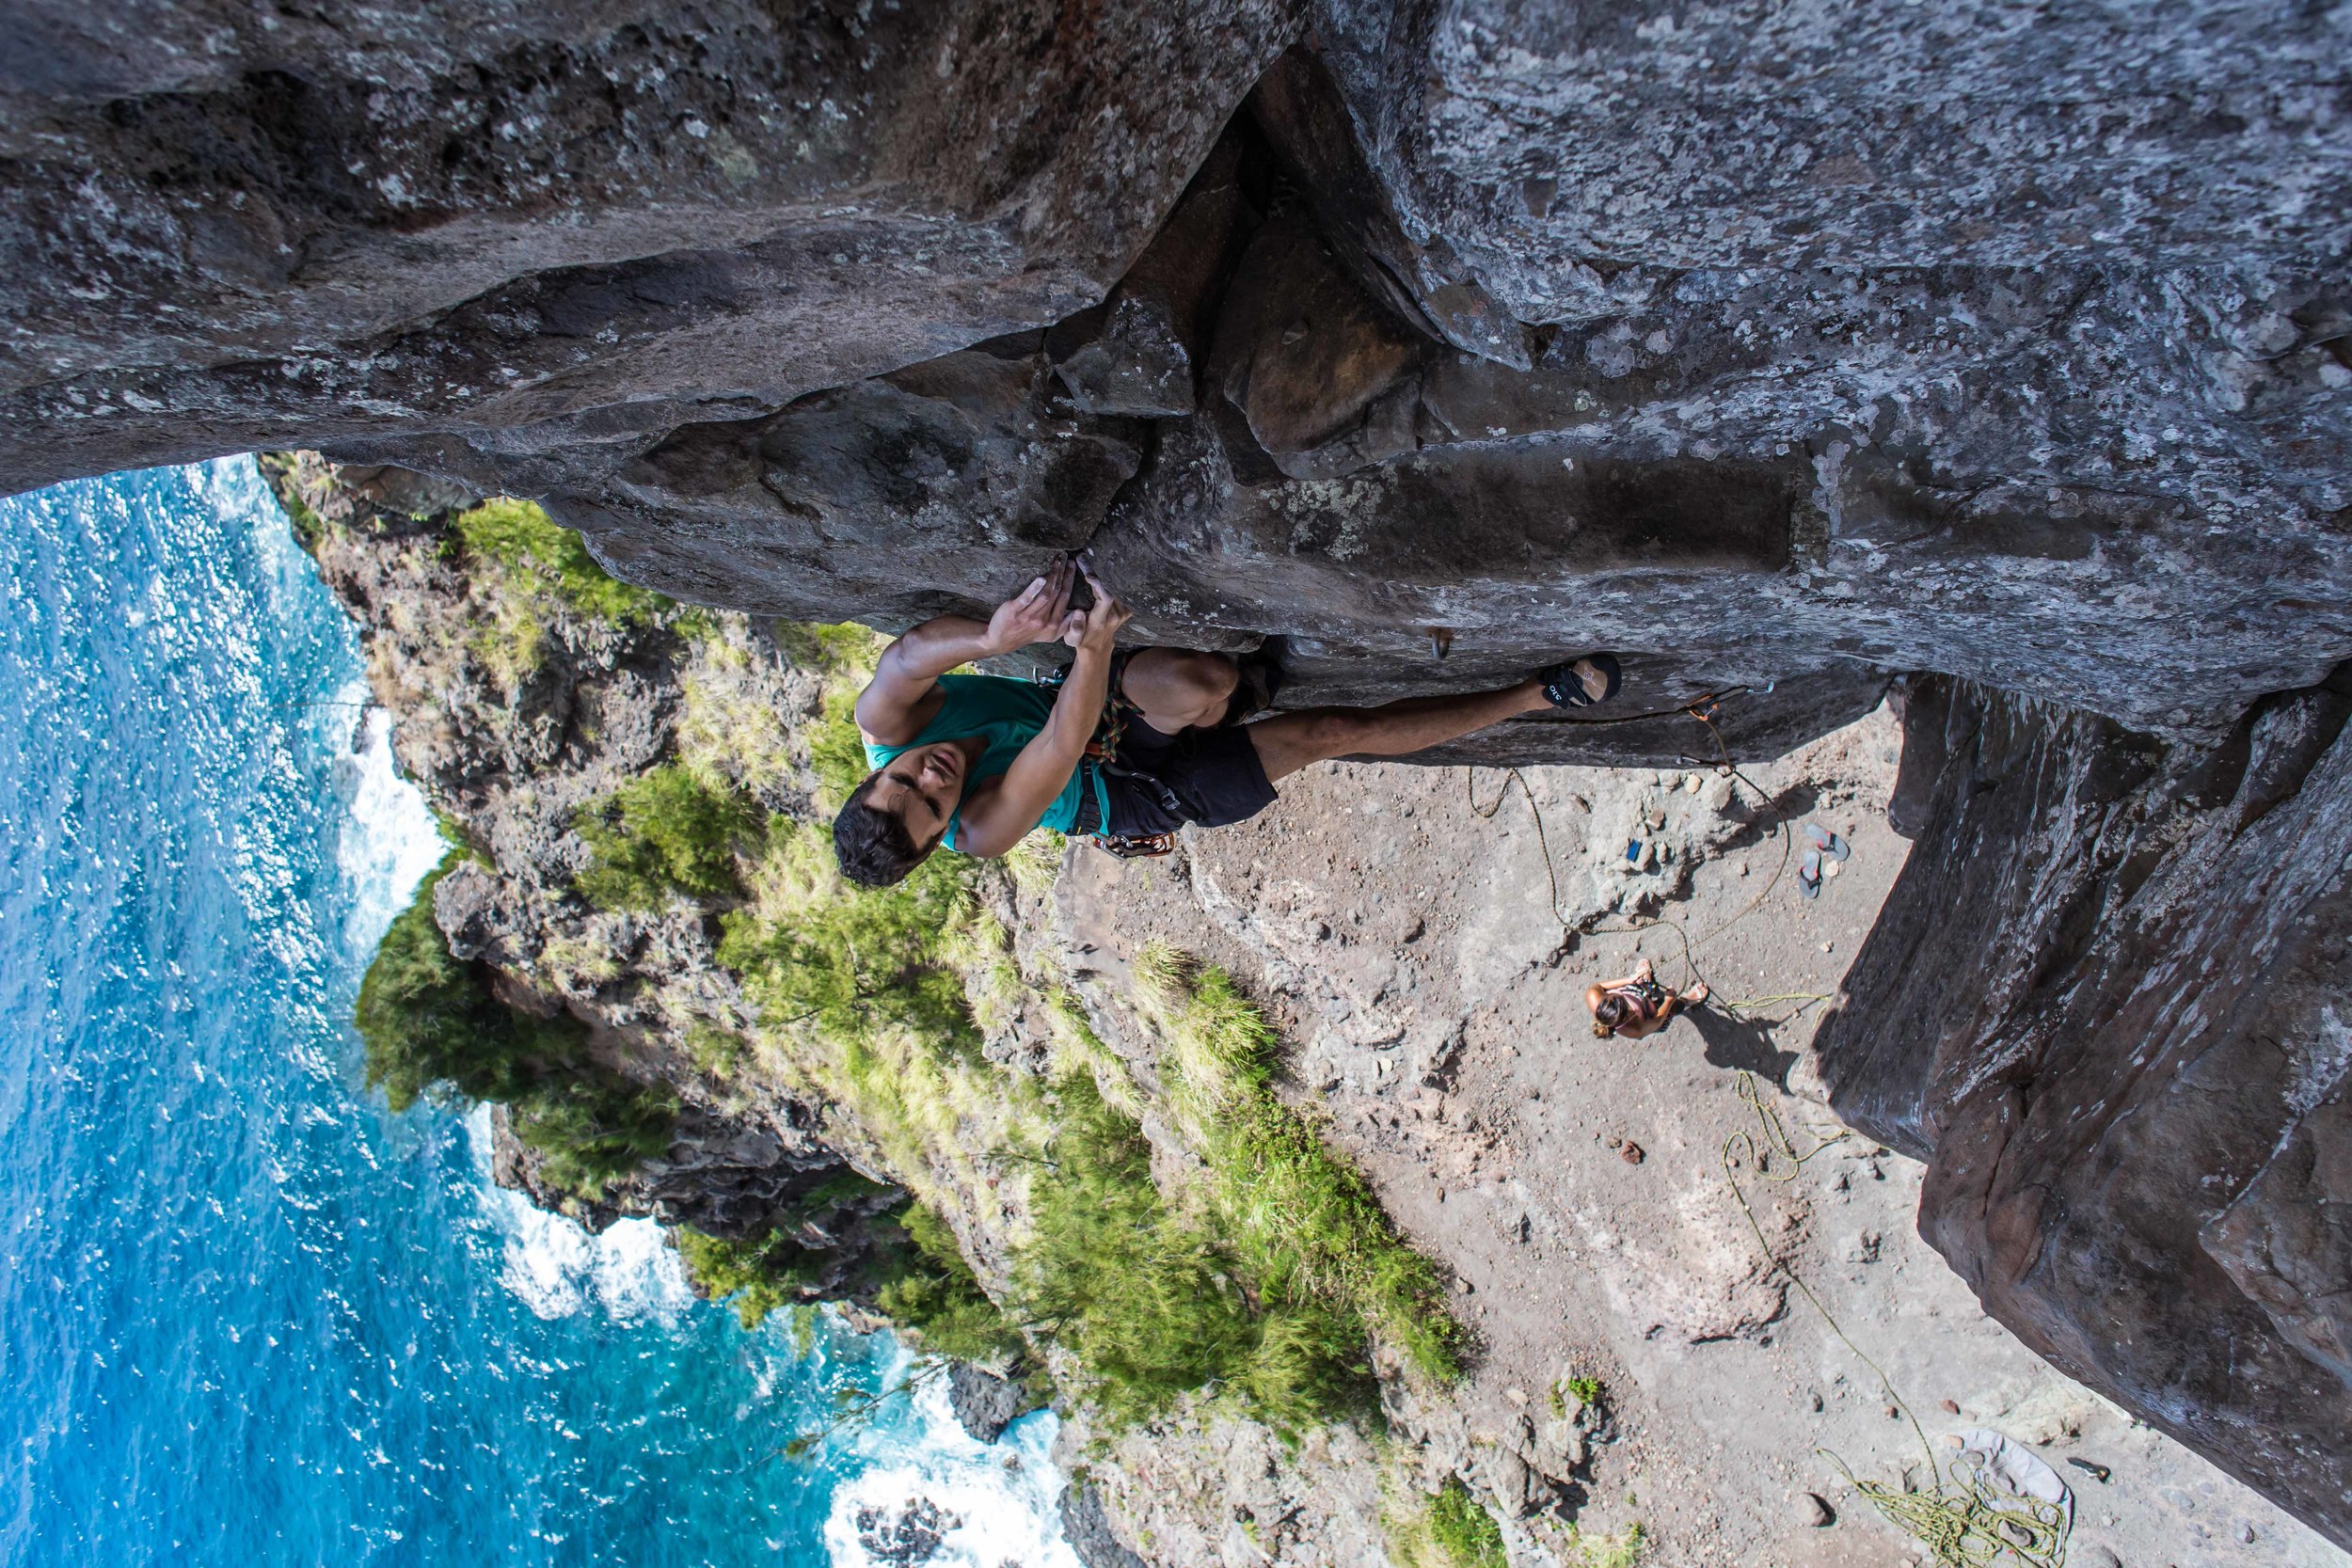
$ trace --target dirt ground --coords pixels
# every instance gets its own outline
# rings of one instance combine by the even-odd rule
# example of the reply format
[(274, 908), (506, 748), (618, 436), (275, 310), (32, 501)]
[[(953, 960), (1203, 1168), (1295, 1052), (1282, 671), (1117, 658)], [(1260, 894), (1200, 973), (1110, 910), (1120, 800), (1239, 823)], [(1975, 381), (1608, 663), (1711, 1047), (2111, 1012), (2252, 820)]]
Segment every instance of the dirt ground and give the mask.
[[(1099, 993), (1116, 993), (1126, 961), (1154, 936), (1228, 966), (1284, 1028), (1299, 1099), (1318, 1105), (1408, 1234), (1454, 1273), (1482, 1354), (1457, 1405), (1470, 1467), (1511, 1430), (1530, 1430), (1555, 1382), (1574, 1374), (1603, 1383), (1610, 1436), (1509, 1528), (1517, 1559), (1578, 1560), (1568, 1526), (1593, 1540), (1641, 1521), (1656, 1563), (1881, 1568), (1920, 1556), (1822, 1457), (1889, 1483), (1928, 1479), (1919, 1443), (1862, 1356), (1875, 1359), (1947, 1460), (1946, 1434), (1982, 1425), (2035, 1447), (2075, 1492), (2074, 1565), (2169, 1568), (2352, 1564), (2347, 1557), (2208, 1465), (2046, 1366), (1989, 1318), (1913, 1227), (1922, 1168), (1849, 1132), (1800, 1165), (1740, 1171), (1761, 1227), (1852, 1342), (1851, 1349), (1764, 1261), (1724, 1167), (1725, 1140), (1761, 1126), (1742, 1075), (1803, 1149), (1841, 1131), (1820, 1100), (1809, 1043), (1907, 853), (1883, 820), (1899, 735), (1883, 711), (1749, 774), (1791, 822), (1820, 821), (1852, 849), (1813, 900), (1800, 896), (1794, 852), (1754, 790), (1713, 773), (1527, 769), (1543, 829), (1506, 773), (1477, 773), (1475, 812), (1461, 769), (1338, 764), (1284, 782), (1280, 804), (1249, 825), (1198, 834), (1168, 862), (1123, 863), (1076, 848), (1058, 894), (1069, 963)], [(1645, 955), (1670, 987), (1702, 974), (1718, 1000), (1645, 1041), (1596, 1040), (1581, 996), (1588, 979), (1624, 974)], [(1360, 1539), (1363, 1490), (1334, 1486), (1327, 1528), (1295, 1527), (1292, 1551), (1201, 1519), (1200, 1561), (1343, 1560), (1333, 1534)], [(1152, 1525), (1163, 1543), (1188, 1527), (1170, 1502)], [(1546, 852), (1567, 923), (1594, 932), (1564, 942)]]

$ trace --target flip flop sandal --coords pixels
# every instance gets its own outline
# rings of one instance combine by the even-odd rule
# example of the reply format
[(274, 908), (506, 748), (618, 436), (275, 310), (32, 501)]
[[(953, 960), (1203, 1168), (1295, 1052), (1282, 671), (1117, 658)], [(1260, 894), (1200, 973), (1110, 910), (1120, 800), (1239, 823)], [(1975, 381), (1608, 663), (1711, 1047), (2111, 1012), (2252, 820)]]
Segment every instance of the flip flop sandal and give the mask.
[(1606, 686), (1601, 697), (1593, 698), (1572, 668), (1579, 660), (1573, 659), (1542, 671), (1537, 677), (1543, 682), (1543, 694), (1551, 705), (1565, 709), (1588, 707), (1608, 702), (1618, 694), (1622, 684), (1621, 665), (1613, 654), (1596, 652), (1581, 657), (1581, 661), (1589, 662), (1605, 674)]
[(1803, 829), (1806, 838), (1821, 854), (1834, 861), (1844, 861), (1850, 856), (1851, 848), (1842, 838), (1816, 822), (1807, 822)]
[(1804, 897), (1810, 899), (1818, 897), (1821, 883), (1821, 863), (1820, 851), (1817, 848), (1806, 848), (1800, 863), (1799, 886)]

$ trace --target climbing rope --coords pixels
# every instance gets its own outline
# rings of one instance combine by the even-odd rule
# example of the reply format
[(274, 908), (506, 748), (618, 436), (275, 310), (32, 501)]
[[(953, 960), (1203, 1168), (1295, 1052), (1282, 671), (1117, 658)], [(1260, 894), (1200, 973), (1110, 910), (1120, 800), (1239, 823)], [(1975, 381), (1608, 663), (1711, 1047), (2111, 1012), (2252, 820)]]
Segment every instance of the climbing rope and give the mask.
[(1851, 1337), (1789, 1261), (1773, 1248), (1739, 1178), (1743, 1162), (1757, 1179), (1784, 1186), (1795, 1182), (1804, 1163), (1852, 1135), (1845, 1129), (1824, 1137), (1807, 1131), (1811, 1145), (1800, 1151), (1776, 1111), (1762, 1101), (1751, 1072), (1738, 1075), (1737, 1093), (1756, 1115), (1756, 1129), (1735, 1128), (1721, 1148), (1723, 1172), (1771, 1271), (1791, 1284), (1846, 1348), (1876, 1376), (1888, 1402), (1901, 1412), (1918, 1442), (1932, 1485), (1924, 1491), (1857, 1478), (1839, 1456), (1826, 1449), (1815, 1451), (1836, 1468), (1845, 1481), (1894, 1525), (1928, 1547), (1939, 1568), (1986, 1568), (2007, 1560), (2029, 1568), (2063, 1568), (2072, 1517), (2063, 1504), (1997, 1490), (1984, 1474), (1982, 1463), (1963, 1455), (1946, 1475), (1919, 1421), (1886, 1372)]
[(1563, 910), (1557, 872), (1540, 806), (1519, 768), (1504, 766), (1504, 784), (1492, 805), (1481, 807), (1475, 792), (1476, 764), (1465, 765), (1466, 801), (1470, 812), (1485, 821), (1495, 819), (1515, 783), (1530, 807), (1548, 877), (1549, 911), (1561, 928), (1564, 946), (1571, 938), (1602, 938), (1635, 935), (1661, 928), (1671, 930), (1679, 941), (1687, 985), (1702, 979), (1696, 965), (1695, 951), (1730, 929), (1760, 908), (1787, 871), (1794, 843), (1773, 796), (1736, 766), (1714, 718), (1724, 701), (1750, 689), (1742, 685), (1712, 690), (1679, 705), (1628, 715), (1558, 721), (1597, 727), (1687, 715), (1706, 727), (1718, 753), (1713, 761), (1681, 755), (1680, 760), (1688, 766), (1708, 768), (1752, 790), (1773, 819), (1766, 836), (1776, 834), (1782, 838), (1782, 855), (1772, 875), (1756, 895), (1735, 914), (1695, 940), (1679, 922), (1661, 917), (1640, 917), (1621, 927), (1582, 926)]

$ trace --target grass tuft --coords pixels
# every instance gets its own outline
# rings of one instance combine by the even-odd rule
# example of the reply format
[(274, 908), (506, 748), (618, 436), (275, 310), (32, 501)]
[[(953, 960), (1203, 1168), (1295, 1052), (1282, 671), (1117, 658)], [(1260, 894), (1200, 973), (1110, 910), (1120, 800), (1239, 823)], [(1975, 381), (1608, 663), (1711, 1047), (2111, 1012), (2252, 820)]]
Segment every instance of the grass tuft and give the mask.
[(1614, 1535), (1588, 1539), (1580, 1532), (1572, 1533), (1570, 1548), (1576, 1568), (1635, 1568), (1645, 1554), (1648, 1543), (1647, 1533), (1642, 1522), (1635, 1521)]
[(1458, 1477), (1449, 1476), (1442, 1489), (1409, 1510), (1384, 1513), (1383, 1524), (1391, 1559), (1397, 1568), (1507, 1568), (1507, 1558), (1500, 1524), (1472, 1496)]
[(1436, 1268), (1403, 1242), (1360, 1174), (1326, 1146), (1319, 1129), (1274, 1092), (1277, 1038), (1263, 1017), (1219, 969), (1195, 969), (1180, 954), (1148, 949), (1136, 966), (1144, 994), (1168, 1044), (1169, 1090), (1180, 1118), (1209, 1169), (1206, 1200), (1261, 1290), (1270, 1297), (1323, 1304), (1391, 1346), (1421, 1375), (1440, 1383), (1458, 1378), (1467, 1334), (1447, 1308)]
[(653, 623), (677, 607), (669, 596), (614, 578), (596, 562), (579, 533), (557, 523), (536, 503), (514, 498), (495, 498), (456, 515), (451, 524), (466, 555), (501, 567), (511, 591), (555, 599), (583, 617), (629, 626)]

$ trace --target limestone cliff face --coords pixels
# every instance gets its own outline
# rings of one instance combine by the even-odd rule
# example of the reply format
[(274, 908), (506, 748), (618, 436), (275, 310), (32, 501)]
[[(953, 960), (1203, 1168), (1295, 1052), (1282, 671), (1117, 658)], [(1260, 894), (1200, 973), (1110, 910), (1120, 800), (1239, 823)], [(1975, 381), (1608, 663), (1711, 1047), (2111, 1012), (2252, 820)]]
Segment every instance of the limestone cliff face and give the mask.
[[(1865, 710), (1896, 675), (1923, 675), (1910, 794), (1924, 838), (1851, 1020), (1847, 1112), (1937, 1162), (1927, 1228), (1998, 1313), (2073, 1368), (2349, 1540), (2343, 1436), (2335, 1069), (2344, 953), (2318, 935), (2337, 920), (2330, 675), (2352, 652), (2351, 121), (2337, 66), (2351, 37), (2343, 7), (1782, 6), (1200, 0), (1172, 8), (549, 5), (279, 12), (14, 1), (2, 8), (0, 484), (282, 442), (545, 499), (625, 577), (703, 605), (885, 626), (988, 601), (1055, 551), (1088, 546), (1157, 641), (1279, 648), (1300, 703), (1462, 687), (1600, 641), (1626, 651), (1635, 724), (1506, 726), (1479, 755), (1666, 765), (1714, 741), (1676, 709), (1735, 688), (1719, 733), (1742, 756), (1777, 752)], [(516, 740), (563, 733), (562, 703), (610, 704), (614, 770), (628, 767), (630, 663), (618, 653)], [(2192, 1269), (2195, 1290), (2110, 1302), (2104, 1260), (2155, 1226), (2135, 1267)], [(2208, 1093), (2195, 1065), (2266, 1039), (2274, 1089)]]

